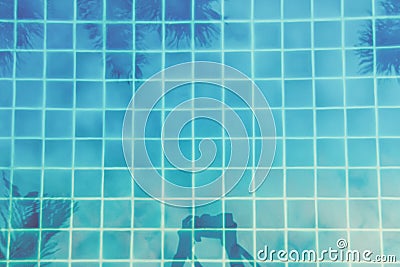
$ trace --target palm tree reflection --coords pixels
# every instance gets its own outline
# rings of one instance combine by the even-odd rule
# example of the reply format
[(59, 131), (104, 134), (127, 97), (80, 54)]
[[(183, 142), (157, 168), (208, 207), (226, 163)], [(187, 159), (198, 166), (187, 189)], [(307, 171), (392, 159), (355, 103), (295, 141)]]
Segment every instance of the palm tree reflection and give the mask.
[[(388, 75), (400, 75), (400, 49), (395, 47), (400, 45), (400, 19), (384, 18), (386, 19), (377, 19), (375, 22), (375, 36), (372, 22), (367, 23), (364, 28), (360, 31), (359, 40), (359, 45), (371, 47), (376, 46), (376, 70), (377, 74)], [(359, 57), (360, 71), (362, 73), (372, 73), (374, 70), (374, 54), (372, 49), (362, 49), (356, 51)], [(400, 0), (383, 0), (379, 3), (385, 15), (389, 16), (400, 15)], [(374, 36), (375, 38), (375, 44), (374, 41)]]

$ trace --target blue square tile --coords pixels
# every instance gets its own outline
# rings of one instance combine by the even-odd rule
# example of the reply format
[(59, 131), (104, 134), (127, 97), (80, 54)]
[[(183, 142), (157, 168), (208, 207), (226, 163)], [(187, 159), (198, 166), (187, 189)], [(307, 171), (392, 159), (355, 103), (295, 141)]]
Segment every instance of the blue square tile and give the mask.
[(365, 166), (369, 166), (373, 167), (377, 165), (376, 143), (376, 139), (349, 139), (348, 142), (348, 160), (349, 166), (354, 167)]
[(45, 165), (49, 167), (72, 167), (72, 141), (70, 140), (46, 140), (45, 145)]
[(310, 18), (311, 14), (311, 0), (284, 0), (284, 18), (287, 19)]
[(106, 95), (105, 104), (107, 108), (109, 108), (125, 110), (129, 103), (133, 95), (132, 89), (130, 85), (129, 84), (125, 82), (121, 82), (117, 81), (118, 82), (107, 82), (106, 85)]
[(104, 227), (109, 228), (131, 228), (131, 216), (132, 210), (131, 205), (131, 201), (123, 200), (104, 200), (104, 206), (103, 219)]
[(400, 157), (398, 152), (400, 148), (400, 139), (380, 139), (379, 142), (380, 164), (383, 166), (398, 166), (400, 163)]
[(378, 79), (377, 86), (377, 91), (378, 105), (381, 106), (396, 106), (400, 105), (400, 86), (397, 82), (396, 79)]
[(73, 43), (73, 24), (63, 23), (48, 23), (47, 26), (47, 35), (46, 39), (47, 41), (46, 45), (47, 49), (72, 49)]
[(0, 10), (0, 19), (14, 19), (14, 11), (15, 1), (13, 0), (3, 0), (2, 3), (2, 7)]
[(320, 18), (330, 18), (334, 17), (336, 18), (341, 16), (341, 0), (313, 0), (314, 2), (314, 16)]
[(14, 170), (13, 177), (13, 184), (18, 187), (18, 191), (14, 190), (13, 191), (13, 195), (14, 197), (30, 195), (34, 195), (33, 191), (34, 192), (36, 192), (38, 197), (42, 194), (41, 189), (41, 182), (42, 172), (41, 170), (27, 169), (20, 169), (18, 170)]
[(37, 199), (33, 200), (28, 200), (16, 199), (18, 200), (13, 200), (12, 203), (11, 209), (14, 210), (19, 210), (23, 214), (29, 214), (29, 211), (31, 211), (31, 216), (28, 221), (28, 219), (21, 223), (21, 221), (16, 218), (12, 218), (11, 223), (11, 228), (16, 229), (26, 229), (33, 230), (39, 228), (40, 219), (38, 215), (39, 215), (40, 202)]
[(317, 107), (342, 107), (344, 103), (344, 98), (343, 81), (340, 79), (325, 79), (321, 80), (316, 80), (315, 84), (316, 104)]
[(106, 46), (107, 50), (131, 50), (132, 48), (133, 38), (132, 25), (128, 24), (108, 24), (107, 27), (107, 39)]
[(344, 136), (344, 110), (334, 109), (332, 110), (317, 110), (316, 113), (316, 117), (317, 136), (322, 137), (331, 137)]
[(189, 20), (191, 19), (192, 9), (192, 2), (185, 2), (183, 3), (179, 1), (173, 0), (165, 0), (165, 19), (168, 20), (176, 21)]
[[(225, 55), (225, 64), (235, 68), (243, 73), (249, 77), (251, 77), (251, 71), (252, 67), (251, 60), (251, 53), (245, 52), (226, 52)], [(259, 61), (258, 63), (255, 63), (255, 65), (260, 65)]]
[(144, 54), (136, 54), (135, 60), (136, 68), (135, 77), (139, 79), (145, 79), (150, 77), (162, 70), (161, 69), (162, 57), (160, 53), (148, 53)]
[(372, 12), (372, 0), (345, 0), (344, 3), (344, 15), (348, 17), (368, 16), (373, 13)]
[(101, 82), (83, 81), (80, 81), (76, 82), (76, 107), (79, 108), (98, 108), (98, 109), (103, 107), (103, 83)]
[(224, 38), (224, 48), (226, 49), (233, 50), (250, 49), (251, 47), (251, 31), (250, 24), (246, 23), (229, 23), (225, 25)]
[(132, 181), (133, 183), (131, 173), (127, 170), (106, 170), (104, 173), (104, 196), (107, 197), (130, 197), (131, 195)]
[(78, 208), (74, 214), (73, 219), (73, 227), (78, 228), (96, 228), (100, 227), (101, 213), (101, 201), (97, 200), (79, 200), (78, 204)]
[(254, 44), (256, 49), (269, 49), (267, 48), (276, 49), (281, 48), (281, 23), (277, 23), (273, 22), (275, 23), (255, 23), (254, 26)]
[(375, 117), (375, 109), (347, 109), (347, 136), (368, 136), (372, 137), (376, 136)]
[(315, 75), (318, 77), (339, 77), (343, 75), (342, 68), (342, 51), (338, 50), (330, 50), (328, 51), (316, 51), (314, 52), (315, 58)]
[(286, 143), (286, 162), (287, 166), (312, 166), (314, 165), (313, 140), (287, 140)]
[(2, 122), (0, 125), (0, 137), (11, 137), (12, 127), (12, 114), (13, 114), (11, 109), (7, 110), (0, 110), (0, 117)]
[(0, 80), (0, 107), (12, 107), (13, 103), (13, 94), (14, 96), (13, 89), (13, 81), (9, 80)]
[(48, 197), (71, 197), (72, 185), (71, 187), (72, 181), (72, 174), (71, 170), (61, 170), (57, 169), (57, 170), (46, 169), (44, 172), (44, 177), (43, 194)]
[[(69, 257), (70, 237), (69, 232), (65, 231), (61, 232), (49, 230), (50, 231), (42, 231), (41, 236), (41, 254), (40, 256), (42, 260), (51, 260), (52, 257), (56, 259), (62, 260), (57, 264), (59, 267), (68, 267), (67, 261)], [(49, 245), (48, 240), (50, 239), (57, 244), (57, 249), (53, 254), (49, 255), (48, 250)]]
[(100, 250), (100, 231), (72, 231), (72, 259), (98, 259)]
[(341, 22), (331, 21), (319, 21), (314, 23), (314, 46), (318, 48), (324, 48), (341, 47), (342, 37)]
[(74, 74), (73, 75), (74, 67), (74, 56), (72, 52), (48, 52), (47, 55), (47, 65), (46, 74), (47, 78), (73, 78)]
[(151, 5), (148, 4), (150, 3), (146, 0), (136, 0), (135, 5), (135, 19), (139, 21), (150, 21), (159, 20), (161, 19), (162, 7), (162, 1), (160, 0), (155, 0), (151, 2)]
[(70, 211), (71, 205), (71, 200), (57, 199), (47, 199), (42, 201), (42, 208), (41, 206), (42, 215), (41, 228), (69, 228), (69, 216), (71, 215)]
[(318, 169), (317, 176), (317, 195), (321, 197), (345, 197), (346, 193), (346, 172), (344, 168), (342, 169)]
[(104, 165), (107, 167), (125, 167), (126, 163), (125, 158), (123, 152), (123, 148), (120, 140), (107, 140), (105, 144), (105, 148)]
[(46, 112), (45, 129), (45, 133), (46, 137), (55, 137), (62, 138), (60, 137), (68, 138), (68, 137), (72, 138), (73, 131), (72, 118), (73, 116), (72, 111), (56, 110), (47, 110)]
[(83, 24), (80, 23), (76, 25), (76, 49), (91, 50), (101, 50), (103, 47), (103, 32), (102, 25), (100, 24), (91, 23)]
[(282, 107), (282, 82), (277, 80), (273, 81), (256, 80), (255, 82), (256, 84), (262, 92), (264, 96), (268, 102), (269, 106), (272, 108)]
[(398, 119), (400, 115), (400, 109), (396, 108), (392, 109), (379, 109), (379, 135), (382, 136), (400, 136), (400, 128), (398, 123)]
[(346, 79), (346, 104), (349, 106), (373, 106), (375, 102), (374, 89), (374, 83), (373, 79)]
[[(284, 205), (283, 201), (279, 200), (271, 200), (267, 201), (263, 200), (258, 200), (256, 203), (256, 210), (257, 214), (256, 219), (256, 227), (259, 228), (280, 228), (284, 227)], [(259, 215), (263, 213), (267, 213), (270, 214), (269, 218), (266, 218), (262, 216)]]
[(285, 52), (284, 58), (285, 70), (285, 77), (290, 78), (298, 78), (311, 77), (312, 75), (311, 52), (307, 51), (292, 51), (290, 52)]
[[(20, 251), (17, 253), (10, 253), (10, 260), (33, 260), (38, 258), (38, 251), (39, 243), (38, 245), (39, 237), (39, 231), (14, 231), (16, 232), (11, 232), (11, 236), (15, 237), (10, 240), (11, 241), (9, 245), (10, 247), (10, 251)], [(29, 242), (29, 249), (22, 249), (20, 248), (25, 246), (21, 245), (21, 240), (26, 240), (26, 242)]]
[(17, 67), (16, 74), (17, 78), (43, 78), (44, 56), (45, 55), (41, 52), (17, 52), (17, 56), (16, 61)]
[(254, 74), (256, 78), (280, 78), (282, 74), (281, 73), (281, 53), (279, 52), (255, 52), (254, 63)]
[[(136, 259), (148, 260), (151, 259), (161, 259), (161, 231), (133, 231), (134, 236), (133, 238), (134, 242), (132, 247), (133, 251), (133, 257)], [(153, 250), (144, 249), (144, 247), (151, 247)]]
[(125, 111), (106, 111), (105, 118), (105, 136), (108, 137), (117, 138), (121, 138), (122, 134), (124, 115), (125, 117)]
[[(364, 29), (370, 25), (372, 25), (372, 21), (368, 20), (350, 20), (345, 22), (344, 28), (343, 30), (345, 31), (344, 36), (345, 46), (348, 47), (372, 46), (372, 40), (371, 40), (367, 42), (361, 42), (360, 40), (361, 34), (360, 36), (360, 31)], [(368, 43), (371, 42), (371, 44)]]
[[(367, 76), (372, 70), (373, 49), (359, 49), (357, 50), (346, 50), (346, 55), (345, 53), (346, 61), (346, 75), (349, 76)], [(365, 61), (362, 65), (361, 62), (360, 55), (364, 55), (363, 54), (371, 55), (371, 59), (364, 59)]]
[(254, 15), (255, 19), (259, 20), (264, 19), (279, 19), (281, 16), (281, 1), (283, 0), (254, 0)]
[(183, 52), (176, 52), (172, 53), (166, 53), (165, 58), (165, 63), (166, 67), (170, 67), (175, 65), (187, 62), (190, 62), (192, 57), (191, 53)]
[(20, 19), (28, 19), (32, 20), (39, 19), (43, 19), (44, 17), (44, 1), (42, 0), (18, 0), (17, 7), (18, 8), (17, 13), (17, 18)]
[(102, 165), (102, 141), (100, 140), (77, 140), (75, 146), (75, 165), (78, 167), (101, 167)]
[(217, 22), (215, 23), (196, 23), (194, 27), (194, 32), (195, 46), (196, 50), (220, 50), (222, 45), (221, 34), (221, 24)]
[(12, 49), (14, 46), (15, 37), (14, 36), (14, 25), (13, 23), (9, 23), (1, 22), (0, 25), (0, 30), (1, 28), (0, 35), (0, 49)]
[(159, 203), (158, 202), (143, 200), (136, 200), (135, 203), (135, 214), (134, 227), (137, 228), (157, 228), (161, 226), (161, 207)]
[(378, 185), (377, 171), (368, 169), (350, 169), (348, 175), (349, 197), (378, 197), (378, 189), (377, 185)]
[[(106, 78), (109, 79), (127, 79), (132, 75), (133, 65), (132, 57), (132, 53), (107, 53), (106, 56)], [(138, 75), (136, 72), (134, 74)]]
[(317, 141), (317, 164), (320, 166), (345, 166), (345, 144), (343, 139), (321, 139)]
[(74, 16), (74, 1), (72, 0), (61, 1), (55, 0), (48, 0), (47, 3), (47, 19), (50, 20), (72, 20)]
[(31, 23), (25, 22), (27, 23), (18, 23), (17, 26), (17, 48), (24, 49), (43, 49), (44, 45), (44, 24), (42, 23)]
[[(398, 46), (400, 41), (398, 35), (397, 30), (393, 26), (398, 24), (400, 20), (398, 19), (382, 19), (380, 20), (376, 20), (376, 38), (376, 46), (378, 47), (393, 46)], [(369, 29), (373, 26), (370, 21), (364, 28)], [(369, 45), (374, 40), (367, 39), (367, 44)], [(393, 31), (389, 30), (393, 27)]]
[(318, 228), (345, 228), (347, 227), (346, 202), (342, 200), (318, 200)]
[(288, 22), (284, 23), (284, 47), (287, 48), (310, 48), (311, 46), (311, 24), (308, 22)]
[(130, 256), (131, 240), (131, 231), (105, 231), (103, 234), (103, 250), (102, 254), (104, 259), (122, 259), (129, 260)]
[(14, 166), (21, 167), (42, 167), (42, 140), (33, 140), (25, 139), (23, 140), (15, 140), (14, 147)]
[(234, 214), (234, 220), (237, 224), (239, 229), (240, 228), (252, 228), (252, 221), (247, 219), (253, 216), (253, 212), (252, 204), (250, 200), (226, 200), (225, 203), (225, 213), (230, 213)]
[(29, 81), (26, 80), (22, 81), (17, 81), (16, 84), (16, 105), (17, 107), (21, 107), (28, 108), (26, 107), (37, 108), (42, 108), (43, 104), (43, 85), (42, 81)]
[(103, 133), (103, 112), (101, 111), (86, 111), (80, 110), (75, 112), (76, 120), (76, 136), (79, 137), (102, 137)]
[(139, 23), (135, 25), (136, 38), (135, 41), (135, 49), (140, 50), (161, 50), (162, 46), (162, 40), (160, 35), (159, 32), (161, 29), (161, 25), (159, 24), (154, 24), (150, 25), (146, 24), (139, 24)]
[(166, 50), (171, 50), (190, 49), (191, 46), (192, 30), (191, 24), (185, 23), (179, 24), (173, 23), (175, 24), (167, 24), (165, 27), (165, 31), (166, 31), (165, 35)]
[(46, 107), (49, 108), (72, 108), (74, 99), (74, 85), (72, 82), (60, 81), (47, 81), (46, 86)]
[(102, 174), (100, 170), (75, 170), (74, 175), (74, 196), (77, 197), (97, 197), (101, 195), (102, 178)]
[(251, 17), (251, 4), (245, 5), (242, 4), (244, 3), (239, 0), (232, 0), (228, 2), (230, 3), (226, 3), (224, 7), (224, 15), (226, 19), (239, 20), (249, 20)]
[(77, 0), (77, 19), (80, 20), (102, 20), (103, 18), (103, 8), (103, 0), (94, 0), (90, 1), (84, 0)]
[(286, 197), (314, 197), (315, 192), (314, 191), (314, 170), (291, 169), (286, 171)]
[(349, 220), (351, 228), (379, 228), (379, 216), (378, 201), (374, 200), (349, 200)]
[(289, 200), (287, 204), (288, 205), (287, 209), (288, 215), (288, 228), (315, 228), (315, 202), (306, 200)]
[(119, 21), (126, 20), (132, 20), (133, 7), (132, 6), (132, 1), (118, 0), (107, 0), (106, 10), (107, 14), (107, 20), (115, 20)]
[(43, 115), (41, 110), (16, 110), (15, 113), (15, 126), (14, 132), (15, 136), (20, 137), (41, 137), (42, 135), (42, 127)]
[(285, 107), (313, 107), (313, 101), (312, 80), (289, 80), (285, 82)]
[(311, 110), (286, 110), (285, 113), (286, 135), (289, 137), (298, 137), (302, 136), (305, 137), (309, 137), (313, 136), (313, 111)]
[(104, 76), (103, 71), (103, 66), (104, 66), (102, 53), (83, 53), (85, 52), (79, 53), (80, 52), (76, 53), (76, 77), (79, 79), (100, 79)]

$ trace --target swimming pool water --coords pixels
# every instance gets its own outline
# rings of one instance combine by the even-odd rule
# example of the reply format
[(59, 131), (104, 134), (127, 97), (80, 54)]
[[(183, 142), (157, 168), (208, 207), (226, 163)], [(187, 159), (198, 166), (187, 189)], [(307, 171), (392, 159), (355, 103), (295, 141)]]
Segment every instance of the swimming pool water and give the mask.
[[(0, 0), (0, 169), (2, 176), (0, 205), (0, 266), (179, 266), (179, 234), (188, 215), (197, 216), (186, 229), (192, 238), (183, 245), (194, 249), (185, 266), (193, 266), (196, 261), (207, 267), (230, 266), (230, 262), (242, 262), (243, 266), (331, 266), (328, 262), (308, 263), (267, 263), (238, 259), (226, 252), (224, 246), (236, 246), (223, 233), (232, 232), (223, 214), (231, 214), (236, 226), (237, 243), (253, 257), (266, 245), (274, 249), (314, 249), (319, 251), (335, 246), (338, 239), (345, 238), (351, 249), (368, 249), (377, 254), (399, 254), (400, 152), (400, 84), (400, 1), (396, 0), (65, 0)], [(153, 165), (167, 180), (183, 186), (209, 182), (220, 176), (230, 152), (230, 145), (220, 125), (208, 120), (198, 120), (183, 127), (179, 142), (182, 153), (191, 160), (200, 157), (198, 146), (201, 140), (208, 137), (214, 139), (218, 153), (209, 169), (195, 175), (175, 168), (162, 154), (160, 134), (164, 120), (174, 107), (187, 100), (198, 97), (209, 97), (223, 101), (236, 111), (252, 138), (251, 158), (238, 185), (223, 198), (206, 206), (191, 208), (173, 207), (156, 201), (133, 182), (125, 161), (121, 141), (125, 111), (135, 91), (153, 75), (167, 67), (191, 61), (209, 61), (222, 63), (240, 70), (255, 82), (269, 103), (276, 127), (276, 154), (267, 179), (255, 193), (249, 194), (248, 188), (260, 150), (251, 110), (235, 95), (225, 91), (219, 85), (201, 84), (181, 86), (166, 96), (152, 112), (145, 135), (147, 148)], [(213, 228), (220, 238), (204, 238), (194, 241), (201, 228)], [(373, 264), (341, 262), (333, 266), (369, 266)], [(200, 221), (204, 214), (214, 216)]]

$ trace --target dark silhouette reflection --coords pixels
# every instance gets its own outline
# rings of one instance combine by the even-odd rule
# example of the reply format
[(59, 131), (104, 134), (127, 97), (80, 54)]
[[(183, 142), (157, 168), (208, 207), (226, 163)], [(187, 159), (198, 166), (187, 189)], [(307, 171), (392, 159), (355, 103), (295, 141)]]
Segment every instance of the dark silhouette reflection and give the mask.
[[(221, 243), (221, 246), (224, 246), (228, 257), (230, 260), (230, 267), (244, 267), (244, 263), (239, 261), (235, 262), (235, 260), (247, 259), (250, 263), (255, 259), (241, 246), (237, 243), (237, 224), (234, 222), (232, 213), (226, 213), (213, 216), (206, 214), (199, 216), (187, 216), (182, 222), (182, 230), (178, 231), (179, 238), (179, 242), (172, 267), (180, 267), (184, 266), (185, 260), (190, 260), (194, 258), (196, 267), (200, 267), (204, 266), (197, 260), (196, 255), (192, 256), (192, 247), (197, 242), (201, 242), (203, 238), (208, 238), (219, 239)], [(195, 231), (193, 236), (191, 231)]]
[[(400, 19), (392, 19), (390, 17), (383, 19), (377, 19), (375, 22), (375, 35), (374, 37), (373, 22), (368, 22), (360, 32), (359, 41), (360, 46), (366, 46), (371, 47), (376, 46), (376, 70), (377, 74), (389, 75), (393, 74), (398, 75), (400, 74), (400, 48), (391, 48), (400, 45)], [(357, 50), (357, 54), (360, 58), (359, 64), (360, 64), (360, 73), (372, 73), (374, 70), (374, 54), (372, 49), (362, 49)], [(400, 0), (382, 0), (379, 4), (385, 16), (400, 15)]]
[[(31, 192), (23, 196), (20, 192), (18, 187), (11, 184), (9, 180), (3, 172), (3, 176), (0, 182), (0, 196), (9, 198), (11, 195), (18, 199), (13, 199), (10, 207), (10, 201), (0, 201), (0, 230), (11, 228), (11, 232), (5, 231), (0, 231), (0, 259), (12, 260), (19, 259), (37, 259), (39, 254), (41, 259), (45, 259), (50, 257), (58, 251), (58, 245), (54, 238), (60, 231), (54, 229), (66, 227), (71, 214), (71, 209), (75, 210), (78, 205), (72, 205), (70, 200), (59, 200), (55, 199), (47, 200), (42, 200), (42, 206), (40, 203), (40, 194), (37, 192)], [(39, 232), (40, 226), (43, 228), (51, 228), (52, 230)], [(23, 266), (37, 266), (37, 263), (28, 263)], [(49, 263), (41, 263), (41, 265), (46, 265)], [(40, 216), (42, 220), (40, 225)], [(10, 242), (7, 241), (10, 237)], [(12, 231), (16, 229), (19, 231)]]

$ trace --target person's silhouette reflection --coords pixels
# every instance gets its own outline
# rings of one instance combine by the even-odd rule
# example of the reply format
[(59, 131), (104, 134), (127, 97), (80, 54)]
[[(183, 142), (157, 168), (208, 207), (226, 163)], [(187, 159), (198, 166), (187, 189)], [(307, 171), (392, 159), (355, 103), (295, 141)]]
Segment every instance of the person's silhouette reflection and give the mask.
[[(182, 230), (178, 231), (179, 239), (178, 249), (174, 257), (174, 262), (172, 263), (172, 267), (184, 267), (185, 260), (195, 258), (195, 267), (202, 267), (202, 266), (195, 256), (192, 255), (192, 249), (195, 242), (201, 242), (203, 238), (210, 238), (219, 239), (221, 243), (221, 246), (225, 246), (226, 253), (231, 262), (230, 263), (230, 267), (244, 267), (243, 262), (236, 262), (233, 260), (241, 260), (242, 256), (250, 262), (255, 259), (241, 246), (237, 243), (237, 230), (236, 232), (237, 224), (234, 222), (232, 213), (226, 213), (213, 216), (206, 214), (199, 216), (187, 216), (182, 222)], [(191, 228), (194, 227), (194, 236)], [(225, 245), (223, 240), (225, 236)]]

